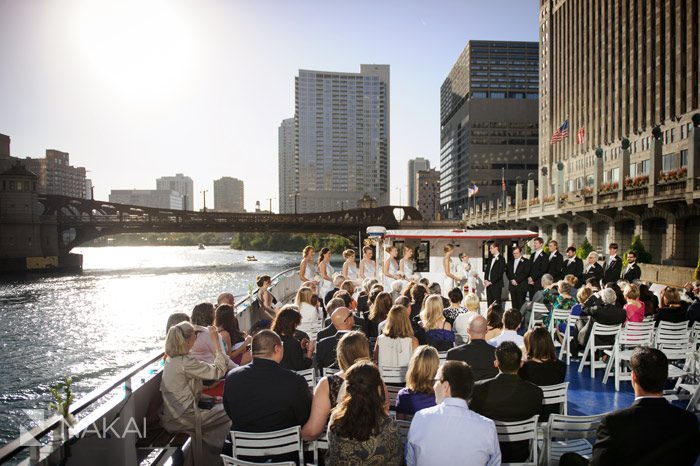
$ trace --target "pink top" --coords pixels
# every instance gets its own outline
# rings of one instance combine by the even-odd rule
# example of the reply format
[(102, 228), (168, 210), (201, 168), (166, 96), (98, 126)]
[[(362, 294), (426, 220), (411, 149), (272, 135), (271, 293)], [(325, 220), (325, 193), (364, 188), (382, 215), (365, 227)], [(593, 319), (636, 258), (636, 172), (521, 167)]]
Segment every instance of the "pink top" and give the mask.
[(636, 322), (642, 322), (644, 318), (645, 312), (645, 306), (644, 302), (638, 301), (639, 307), (631, 303), (628, 303), (623, 306), (627, 316), (627, 321)]

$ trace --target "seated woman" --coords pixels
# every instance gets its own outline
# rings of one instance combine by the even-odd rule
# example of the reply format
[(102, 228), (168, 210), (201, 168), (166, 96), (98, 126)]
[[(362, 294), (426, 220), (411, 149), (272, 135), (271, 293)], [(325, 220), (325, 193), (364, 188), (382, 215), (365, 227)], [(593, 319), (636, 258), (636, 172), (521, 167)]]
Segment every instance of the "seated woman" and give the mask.
[(216, 315), (215, 324), (224, 343), (224, 351), (237, 365), (243, 365), (252, 361), (252, 354), (247, 350), (253, 338), (240, 331), (239, 324), (232, 306), (226, 304), (222, 304), (216, 308)]
[(337, 404), (339, 391), (345, 379), (345, 372), (356, 362), (362, 360), (369, 360), (369, 342), (363, 333), (358, 331), (347, 332), (337, 343), (337, 361), (340, 372), (321, 378), (317, 384), (314, 392), (310, 416), (302, 429), (302, 436), (305, 441), (314, 440), (320, 436), (327, 425), (330, 412)]
[[(182, 322), (171, 327), (168, 331), (165, 344), (165, 354), (168, 356), (164, 365), (160, 389), (162, 396), (162, 406), (159, 414), (162, 427), (171, 432), (186, 432), (194, 434), (192, 446), (188, 453), (194, 455), (190, 460), (195, 464), (217, 464), (227, 433), (230, 429), (231, 421), (220, 405), (208, 410), (200, 410), (197, 405), (202, 391), (202, 381), (219, 379), (225, 375), (229, 359), (223, 352), (219, 343), (219, 337), (215, 327), (211, 326), (202, 333), (208, 338), (215, 353), (212, 364), (204, 362), (192, 356), (191, 351), (198, 337), (194, 326), (187, 322)], [(196, 435), (198, 429), (201, 433), (201, 438)]]
[(461, 303), (464, 296), (460, 288), (456, 287), (448, 291), (448, 297), (450, 305), (443, 310), (443, 315), (448, 322), (452, 325), (454, 325), (455, 320), (459, 314), (468, 313), (467, 309), (463, 307)]
[[(576, 303), (577, 305), (577, 300), (572, 297), (572, 293), (573, 285), (568, 281), (564, 280), (560, 280), (557, 285), (558, 293), (552, 296), (552, 309), (543, 319), (543, 324), (545, 328), (548, 328), (554, 310), (571, 310)], [(557, 321), (555, 325), (560, 323), (563, 321)]]
[[(466, 312), (461, 312), (456, 316), (455, 320), (452, 324), (456, 339), (455, 344), (458, 345), (470, 342), (470, 338), (467, 331), (471, 319), (479, 315), (480, 301), (477, 295), (473, 293), (468, 293), (464, 300), (464, 307), (460, 308)], [(447, 295), (449, 296), (452, 291)]]
[(662, 293), (658, 311), (655, 317), (656, 322), (665, 321), (675, 323), (683, 322), (688, 320), (687, 311), (688, 305), (689, 304), (681, 300), (680, 293), (677, 288), (667, 287)]
[[(522, 379), (540, 386), (556, 385), (564, 382), (567, 368), (566, 364), (557, 358), (555, 348), (550, 334), (546, 328), (538, 326), (525, 333), (524, 340), (527, 358), (517, 373)], [(550, 413), (559, 413), (559, 405), (543, 405), (540, 414), (540, 421), (545, 423)]]
[(302, 320), (301, 314), (294, 308), (290, 306), (284, 306), (277, 314), (272, 324), (271, 330), (277, 333), (281, 338), (284, 348), (284, 354), (280, 365), (285, 368), (296, 371), (304, 370), (310, 368), (312, 364), (312, 357), (314, 350), (314, 346), (313, 342), (306, 338), (299, 341), (294, 337), (295, 331)]
[(294, 302), (297, 307), (302, 319), (303, 324), (317, 323), (320, 317), (317, 309), (313, 303), (313, 297), (315, 294), (311, 288), (303, 286), (297, 291)]
[(396, 406), (396, 411), (397, 419), (405, 419), (410, 420), (415, 413), (422, 409), (436, 405), (435, 394), (433, 389), (434, 381), (440, 363), (438, 354), (436, 349), (427, 345), (422, 345), (415, 350), (410, 360), (406, 377), (406, 387), (400, 390), (397, 395)]
[(627, 303), (622, 307), (625, 309), (627, 317), (627, 321), (632, 322), (641, 322), (644, 320), (645, 312), (645, 304), (639, 300), (640, 294), (638, 285), (633, 284), (628, 284), (624, 289), (623, 293)]
[(434, 294), (429, 296), (425, 299), (423, 309), (420, 314), (421, 325), (425, 332), (427, 344), (434, 347), (439, 351), (446, 351), (454, 347), (455, 335), (452, 330), (452, 326), (447, 321), (443, 315), (443, 304), (441, 295)]
[[(215, 315), (214, 305), (211, 303), (200, 303), (194, 307), (191, 316), (191, 322), (195, 329), (196, 333), (196, 340), (191, 351), (192, 356), (201, 361), (213, 364), (217, 350), (224, 350), (223, 341), (218, 335), (219, 343), (214, 345), (211, 338), (207, 335), (206, 328), (214, 325)], [(227, 367), (229, 370), (237, 366), (234, 362), (228, 358)]]
[(400, 305), (393, 305), (389, 312), (381, 335), (377, 338), (374, 349), (374, 360), (380, 366), (407, 367), (414, 349), (418, 347), (418, 342), (413, 333), (407, 309)]
[(380, 292), (376, 297), (370, 309), (368, 317), (366, 321), (366, 335), (369, 337), (377, 337), (379, 333), (378, 330), (378, 325), (387, 318), (388, 313), (392, 305), (393, 300), (390, 293), (384, 292)]
[(166, 325), (166, 335), (170, 328), (182, 322), (190, 322), (190, 316), (185, 313), (174, 313), (169, 316)]
[(390, 465), (400, 466), (403, 462), (403, 448), (396, 423), (384, 410), (384, 398), (383, 383), (378, 368), (370, 362), (360, 361), (349, 368), (346, 374), (346, 392), (336, 407), (332, 410), (328, 430), (329, 449), (326, 464), (330, 466), (347, 465)]
[(504, 311), (501, 305), (494, 302), (488, 307), (486, 315), (487, 323), (487, 332), (485, 336), (485, 341), (495, 338), (500, 335), (503, 327), (503, 323), (502, 322)]

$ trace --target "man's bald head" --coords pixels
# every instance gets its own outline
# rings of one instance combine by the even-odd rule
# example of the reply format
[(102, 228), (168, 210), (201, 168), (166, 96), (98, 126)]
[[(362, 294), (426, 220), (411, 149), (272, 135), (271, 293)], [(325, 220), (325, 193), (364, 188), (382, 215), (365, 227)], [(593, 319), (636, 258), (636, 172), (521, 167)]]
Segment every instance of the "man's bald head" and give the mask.
[(468, 329), (468, 333), (470, 336), (471, 340), (484, 340), (487, 330), (487, 320), (482, 316), (476, 316), (470, 320)]
[(354, 318), (352, 317), (352, 313), (348, 308), (343, 306), (338, 308), (332, 313), (331, 317), (331, 321), (333, 325), (338, 331), (345, 330), (351, 330), (354, 324)]
[(225, 292), (219, 295), (217, 299), (217, 305), (220, 305), (225, 304), (233, 306), (235, 305), (235, 301), (233, 293)]

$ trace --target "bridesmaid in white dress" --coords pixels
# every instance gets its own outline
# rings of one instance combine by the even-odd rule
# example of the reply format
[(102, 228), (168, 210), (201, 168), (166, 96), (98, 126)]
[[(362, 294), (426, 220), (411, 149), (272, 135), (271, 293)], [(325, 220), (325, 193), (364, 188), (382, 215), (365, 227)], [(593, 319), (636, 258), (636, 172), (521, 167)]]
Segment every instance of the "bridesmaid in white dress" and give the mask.
[(413, 248), (405, 246), (403, 250), (403, 257), (399, 263), (399, 272), (409, 281), (414, 279), (414, 275), (415, 261), (413, 260), (414, 252)]
[(458, 270), (457, 267), (460, 267), (456, 260), (452, 256), (455, 247), (451, 244), (447, 244), (444, 248), (444, 254), (443, 265), (445, 276), (443, 283), (443, 287), (442, 291), (444, 295), (454, 288), (461, 278), (458, 274)]
[(359, 273), (359, 277), (364, 280), (366, 278), (376, 278), (377, 274), (377, 265), (373, 258), (373, 248), (370, 246), (365, 246), (363, 249), (363, 258), (360, 262)]
[(383, 266), (384, 284), (385, 289), (390, 289), (394, 281), (403, 279), (398, 270), (398, 263), (396, 259), (398, 252), (397, 248), (394, 246), (390, 246), (385, 249), (389, 257), (385, 261)]
[(314, 253), (314, 248), (311, 246), (306, 246), (303, 251), (303, 258), (300, 264), (299, 277), (302, 284), (308, 281), (313, 281), (317, 274), (318, 276), (318, 271), (313, 259)]
[(334, 270), (330, 263), (331, 255), (330, 249), (324, 246), (319, 253), (319, 264), (318, 268), (321, 279), (321, 283), (319, 289), (319, 296), (324, 298), (327, 293), (333, 289), (333, 278)]
[(355, 261), (356, 256), (355, 251), (351, 249), (348, 249), (343, 252), (343, 255), (346, 259), (343, 265), (342, 274), (345, 279), (353, 281), (355, 283), (359, 283), (359, 273), (357, 265)]

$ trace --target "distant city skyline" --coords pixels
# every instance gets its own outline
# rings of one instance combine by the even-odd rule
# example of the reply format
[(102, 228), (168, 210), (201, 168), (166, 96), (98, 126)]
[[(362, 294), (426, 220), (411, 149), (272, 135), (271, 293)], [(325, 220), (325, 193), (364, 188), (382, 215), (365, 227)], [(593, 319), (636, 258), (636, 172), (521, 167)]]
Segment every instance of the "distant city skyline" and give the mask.
[[(95, 198), (106, 200), (111, 189), (152, 186), (152, 180), (166, 173), (185, 173), (193, 179), (195, 193), (212, 187), (212, 180), (231, 175), (246, 182), (246, 210), (253, 211), (255, 202), (277, 197), (278, 128), (282, 120), (290, 117), (294, 104), (294, 78), (300, 68), (355, 72), (359, 63), (388, 63), (391, 67), (391, 201), (398, 204), (399, 186), (406, 200), (407, 160), (420, 153), (439, 169), (439, 88), (468, 39), (537, 40), (537, 2), (494, 1), (487, 4), (475, 1), (357, 3), (351, 10), (341, 2), (273, 2), (213, 1), (204, 6), (198, 2), (155, 0), (151, 2), (67, 0), (63, 2), (6, 0), (0, 3), (0, 102), (0, 133), (11, 136), (13, 157), (38, 157), (49, 147), (70, 153), (73, 164), (86, 167), (95, 189)], [(194, 195), (194, 209), (202, 208), (201, 196)], [(368, 33), (350, 34), (359, 27)]]

